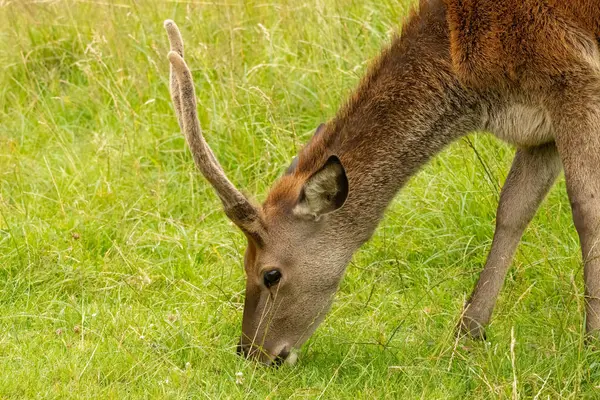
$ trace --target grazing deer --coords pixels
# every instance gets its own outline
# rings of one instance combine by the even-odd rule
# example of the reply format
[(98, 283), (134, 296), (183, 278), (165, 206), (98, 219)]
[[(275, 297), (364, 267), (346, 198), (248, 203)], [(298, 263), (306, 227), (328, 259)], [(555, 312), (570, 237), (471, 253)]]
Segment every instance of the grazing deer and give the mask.
[(171, 93), (175, 111), (198, 168), (215, 189), (228, 216), (247, 236), (248, 246), (245, 254), (246, 292), (241, 341), (238, 351), (269, 364), (278, 364), (305, 342), (323, 319), (353, 253), (370, 238), (389, 203), (408, 179), (445, 146), (470, 132), (487, 130), (518, 148), (500, 197), (493, 242), (485, 267), (461, 315), (460, 332), (481, 339), (520, 238), (563, 166), (574, 220), (583, 252), (588, 335), (600, 332), (600, 186), (600, 0), (421, 0), (419, 7), (405, 23), (401, 33), (371, 66), (356, 91), (332, 120), (321, 126), (270, 191), (261, 208), (253, 204), (231, 184), (202, 136), (197, 116), (193, 80), (183, 57), (183, 43), (177, 27), (171, 20), (164, 23), (170, 40)]

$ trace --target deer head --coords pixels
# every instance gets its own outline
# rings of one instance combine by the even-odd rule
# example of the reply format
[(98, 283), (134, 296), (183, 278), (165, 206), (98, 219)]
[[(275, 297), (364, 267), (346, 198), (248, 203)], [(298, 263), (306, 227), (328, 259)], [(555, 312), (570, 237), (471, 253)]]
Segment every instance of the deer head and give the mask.
[[(335, 240), (339, 228), (332, 217), (342, 209), (349, 193), (349, 184), (342, 160), (334, 154), (328, 154), (324, 147), (313, 149), (311, 161), (296, 160), (271, 191), (262, 207), (252, 204), (228, 179), (203, 137), (197, 116), (194, 86), (191, 74), (183, 58), (183, 43), (179, 30), (173, 21), (167, 20), (165, 26), (170, 42), (170, 90), (178, 122), (190, 148), (197, 167), (213, 187), (221, 200), (226, 214), (247, 237), (248, 244), (244, 259), (246, 278), (246, 289), (241, 338), (237, 351), (268, 364), (283, 362), (294, 348), (299, 348), (315, 330), (329, 308), (342, 276), (355, 248), (342, 240)], [(329, 128), (322, 124), (316, 134)]]

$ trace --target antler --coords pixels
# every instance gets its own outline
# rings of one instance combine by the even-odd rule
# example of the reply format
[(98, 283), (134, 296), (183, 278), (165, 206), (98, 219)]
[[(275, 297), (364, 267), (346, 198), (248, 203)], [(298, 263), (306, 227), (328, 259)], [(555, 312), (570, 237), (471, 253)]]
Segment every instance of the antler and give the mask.
[(170, 62), (170, 87), (171, 95), (179, 125), (188, 143), (197, 167), (213, 187), (221, 200), (226, 214), (242, 231), (254, 239), (257, 245), (262, 244), (264, 229), (260, 210), (251, 203), (229, 180), (203, 137), (197, 115), (195, 90), (191, 73), (183, 58), (183, 42), (179, 30), (174, 22), (167, 19), (164, 24), (169, 38), (171, 51), (167, 54)]

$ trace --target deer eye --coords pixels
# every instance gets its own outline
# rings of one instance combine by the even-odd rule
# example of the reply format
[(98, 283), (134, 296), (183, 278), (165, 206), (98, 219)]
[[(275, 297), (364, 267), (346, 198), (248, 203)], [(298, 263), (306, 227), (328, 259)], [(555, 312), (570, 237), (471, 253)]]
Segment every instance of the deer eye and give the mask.
[(264, 273), (264, 283), (267, 288), (269, 288), (274, 285), (278, 283), (281, 278), (281, 273), (278, 269), (274, 269), (268, 271)]

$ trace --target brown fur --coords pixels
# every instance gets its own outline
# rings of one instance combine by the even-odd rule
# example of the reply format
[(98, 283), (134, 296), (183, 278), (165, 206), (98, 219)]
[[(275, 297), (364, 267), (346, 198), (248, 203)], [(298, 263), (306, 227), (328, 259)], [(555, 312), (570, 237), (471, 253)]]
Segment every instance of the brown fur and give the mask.
[(456, 73), (464, 82), (481, 87), (509, 84), (528, 87), (543, 86), (551, 84), (572, 66), (573, 58), (577, 58), (579, 52), (578, 41), (600, 37), (600, 2), (593, 0), (521, 0), (505, 1), (483, 0), (445, 0), (451, 39), (451, 54)]
[[(328, 309), (343, 273), (354, 252), (371, 236), (390, 201), (413, 174), (446, 145), (469, 132), (487, 130), (519, 148), (501, 195), (493, 243), (485, 267), (461, 318), (461, 330), (474, 336), (482, 336), (520, 237), (560, 171), (564, 165), (575, 224), (581, 239), (585, 266), (587, 329), (591, 334), (600, 331), (600, 251), (595, 246), (600, 237), (600, 151), (600, 2), (593, 0), (422, 0), (419, 9), (412, 14), (402, 31), (379, 56), (345, 106), (303, 148), (286, 175), (275, 183), (261, 210), (249, 209), (249, 223), (240, 214), (234, 217), (250, 239), (244, 262), (247, 278), (241, 350), (268, 363), (285, 358), (292, 348), (297, 348), (310, 336)], [(270, 287), (265, 286), (265, 272), (280, 270), (282, 280)], [(341, 163), (322, 173), (334, 155)]]

